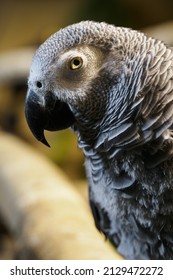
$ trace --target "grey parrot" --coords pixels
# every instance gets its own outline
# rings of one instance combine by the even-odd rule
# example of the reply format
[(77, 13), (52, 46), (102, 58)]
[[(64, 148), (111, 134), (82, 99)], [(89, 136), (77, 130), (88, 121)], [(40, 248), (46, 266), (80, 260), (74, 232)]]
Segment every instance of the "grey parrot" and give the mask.
[(90, 21), (83, 21), (60, 30), (45, 41), (38, 49), (33, 58), (28, 81), (28, 90), (26, 98), (25, 111), (27, 121), (30, 128), (35, 137), (44, 144), (49, 145), (44, 135), (44, 130), (55, 131), (70, 128), (76, 133), (79, 147), (83, 150), (85, 158), (85, 166), (89, 187), (89, 199), (96, 226), (114, 245), (120, 254), (129, 259), (173, 259), (173, 126), (173, 50), (161, 41), (151, 38), (140, 32), (128, 28), (118, 27), (109, 24)]

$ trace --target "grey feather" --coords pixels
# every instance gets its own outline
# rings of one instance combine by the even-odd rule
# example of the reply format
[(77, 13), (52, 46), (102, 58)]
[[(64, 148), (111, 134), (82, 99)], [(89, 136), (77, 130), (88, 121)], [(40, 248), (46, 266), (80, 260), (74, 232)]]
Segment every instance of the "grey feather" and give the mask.
[[(36, 138), (46, 144), (44, 129), (55, 130), (71, 127), (78, 137), (78, 145), (83, 151), (86, 159), (85, 164), (89, 187), (90, 204), (97, 228), (107, 236), (123, 256), (129, 259), (173, 259), (173, 117), (173, 50), (161, 41), (148, 37), (144, 34), (127, 28), (117, 27), (104, 23), (86, 21), (66, 27), (53, 35), (40, 46), (33, 59), (28, 82), (28, 93), (26, 99), (26, 117), (29, 125)], [(49, 95), (49, 103), (45, 97)], [(41, 119), (40, 115), (44, 117), (44, 123)], [(71, 66), (75, 58), (75, 65)]]

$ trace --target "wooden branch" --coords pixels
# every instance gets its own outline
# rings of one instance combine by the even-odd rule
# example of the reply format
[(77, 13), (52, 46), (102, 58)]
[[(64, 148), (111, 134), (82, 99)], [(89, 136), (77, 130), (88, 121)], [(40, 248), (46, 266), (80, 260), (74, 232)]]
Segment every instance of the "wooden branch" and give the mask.
[(144, 29), (143, 32), (145, 32), (147, 35), (158, 39), (161, 40), (170, 45), (173, 45), (173, 21), (169, 21), (171, 22), (166, 22), (161, 24), (149, 27)]
[(103, 236), (96, 230), (90, 212), (88, 205), (82, 197), (68, 180), (63, 173), (46, 158), (31, 147), (13, 136), (0, 132), (0, 212), (7, 226), (16, 237), (24, 248), (31, 250), (36, 259), (120, 259), (120, 257), (105, 240)]
[(21, 48), (14, 50), (0, 53), (0, 83), (3, 84), (9, 84), (15, 82), (19, 80), (26, 80), (29, 75), (29, 70), (35, 50), (35, 48), (27, 47), (23, 48)]

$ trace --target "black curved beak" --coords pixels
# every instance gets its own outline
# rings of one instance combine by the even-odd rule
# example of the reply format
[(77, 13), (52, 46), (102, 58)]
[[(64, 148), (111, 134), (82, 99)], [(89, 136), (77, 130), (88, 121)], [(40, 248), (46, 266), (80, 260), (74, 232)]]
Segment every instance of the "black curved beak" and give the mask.
[(36, 138), (38, 140), (49, 147), (50, 147), (44, 135), (44, 130), (55, 131), (65, 129), (71, 126), (75, 121), (74, 115), (73, 114), (69, 107), (66, 103), (56, 99), (55, 95), (51, 92), (46, 93), (45, 97), (40, 96), (31, 90), (29, 90), (27, 94), (25, 105), (25, 114), (28, 125), (31, 131)]

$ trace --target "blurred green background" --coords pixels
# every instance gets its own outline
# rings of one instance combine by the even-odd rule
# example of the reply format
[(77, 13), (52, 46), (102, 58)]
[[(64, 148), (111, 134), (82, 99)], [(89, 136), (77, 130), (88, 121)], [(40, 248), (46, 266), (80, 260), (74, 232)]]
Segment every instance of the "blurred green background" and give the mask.
[(162, 38), (165, 34), (162, 29), (162, 25), (168, 24), (171, 35), (166, 37), (169, 42), (173, 42), (173, 30), (172, 26), (173, 16), (173, 0), (147, 0), (143, 1), (137, 0), (53, 0), (46, 1), (42, 0), (0, 0), (0, 129), (16, 135), (34, 146), (61, 167), (72, 180), (80, 180), (85, 178), (83, 165), (84, 159), (82, 153), (77, 147), (77, 139), (70, 130), (53, 133), (46, 133), (48, 141), (51, 145), (51, 149), (46, 148), (40, 143), (36, 141), (29, 130), (24, 117), (24, 102), (27, 89), (27, 79), (32, 56), (36, 48), (49, 36), (61, 28), (78, 21), (85, 20), (105, 21), (116, 25), (129, 27), (140, 30), (150, 30), (150, 34), (152, 34), (150, 27), (158, 25), (157, 34)]

